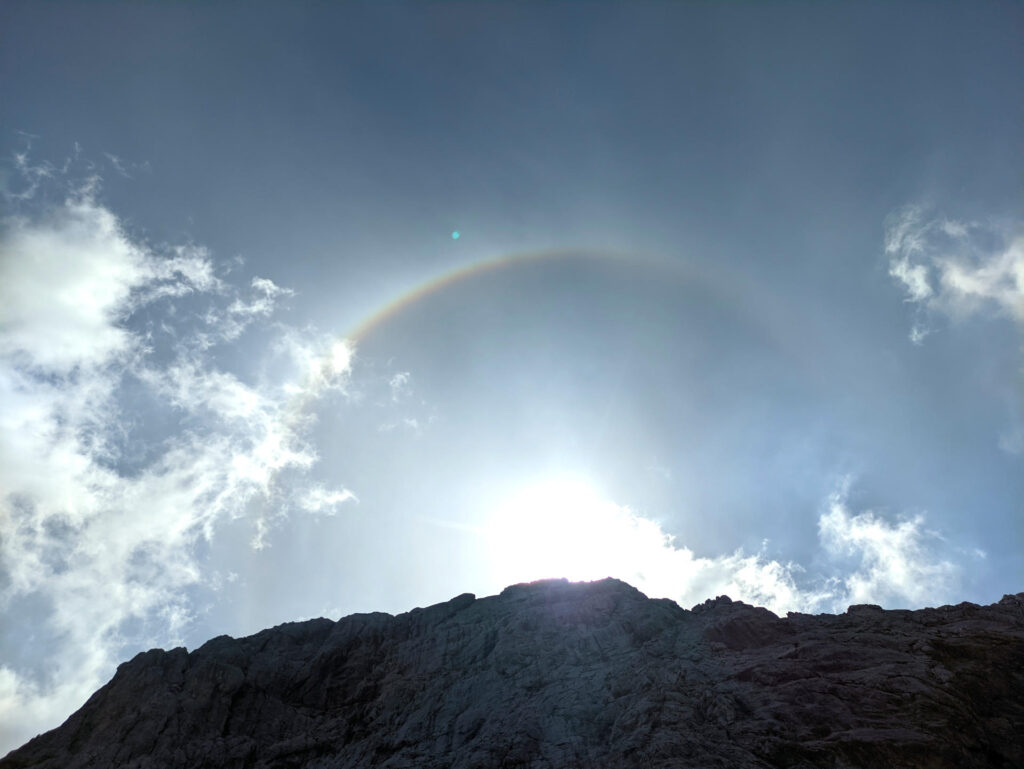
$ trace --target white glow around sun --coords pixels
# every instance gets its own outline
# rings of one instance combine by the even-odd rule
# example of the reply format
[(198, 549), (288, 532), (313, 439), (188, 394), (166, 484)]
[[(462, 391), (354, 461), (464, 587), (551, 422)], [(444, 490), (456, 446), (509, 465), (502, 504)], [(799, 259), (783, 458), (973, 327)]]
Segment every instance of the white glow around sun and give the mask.
[(502, 502), (493, 511), (486, 529), (492, 575), (497, 582), (507, 584), (553, 577), (563, 577), (573, 580), (591, 580), (614, 576), (625, 579), (636, 579), (644, 567), (642, 561), (644, 552), (663, 551), (669, 542), (657, 525), (602, 497), (585, 481), (574, 479), (559, 479), (542, 482), (523, 489)]

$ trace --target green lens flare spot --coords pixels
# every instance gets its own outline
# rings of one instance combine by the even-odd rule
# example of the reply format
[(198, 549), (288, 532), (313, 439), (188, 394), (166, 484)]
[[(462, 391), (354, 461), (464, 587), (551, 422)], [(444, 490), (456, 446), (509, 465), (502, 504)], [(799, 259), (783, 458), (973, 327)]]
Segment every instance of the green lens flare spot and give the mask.
[(458, 240), (460, 238), (461, 234), (458, 230), (454, 230), (451, 234), (451, 238), (454, 240)]

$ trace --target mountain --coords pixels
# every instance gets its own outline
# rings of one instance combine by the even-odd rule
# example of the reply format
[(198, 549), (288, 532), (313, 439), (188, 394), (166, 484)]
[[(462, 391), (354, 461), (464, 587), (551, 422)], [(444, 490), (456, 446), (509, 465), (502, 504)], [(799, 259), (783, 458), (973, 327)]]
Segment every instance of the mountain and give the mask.
[(63, 724), (0, 759), (0, 769), (107, 767), (130, 769), (401, 767), (467, 769), (471, 767), (561, 768), (745, 767), (929, 767), (1024, 767), (1024, 592), (985, 607), (968, 603), (911, 611), (852, 605), (844, 615), (776, 615), (722, 596), (686, 611), (667, 599), (652, 600), (620, 580), (589, 582), (546, 581), (509, 587), (499, 595), (480, 599), (466, 593), (445, 603), (395, 616), (379, 613), (285, 624), (242, 639), (220, 636), (195, 649), (150, 650), (121, 665), (112, 680)]

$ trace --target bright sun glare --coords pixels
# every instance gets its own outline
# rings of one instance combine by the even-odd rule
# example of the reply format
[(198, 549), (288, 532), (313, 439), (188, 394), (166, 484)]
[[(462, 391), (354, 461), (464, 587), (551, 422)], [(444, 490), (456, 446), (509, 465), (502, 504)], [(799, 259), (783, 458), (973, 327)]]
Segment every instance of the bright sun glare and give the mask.
[(505, 584), (555, 577), (563, 577), (573, 580), (591, 580), (620, 575), (623, 565), (623, 546), (636, 539), (638, 525), (643, 525), (629, 510), (603, 498), (585, 481), (574, 479), (555, 479), (536, 484), (519, 491), (501, 503), (493, 512), (487, 528), (493, 575)]

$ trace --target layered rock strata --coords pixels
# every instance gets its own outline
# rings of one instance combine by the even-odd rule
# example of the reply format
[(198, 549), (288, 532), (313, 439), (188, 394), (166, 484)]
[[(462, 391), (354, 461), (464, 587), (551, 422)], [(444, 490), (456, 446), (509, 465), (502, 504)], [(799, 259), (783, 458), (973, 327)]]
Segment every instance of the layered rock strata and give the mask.
[(963, 604), (910, 612), (855, 605), (842, 615), (775, 614), (722, 597), (685, 611), (669, 600), (652, 600), (617, 579), (590, 583), (550, 581), (514, 586), (488, 599), (464, 594), (448, 602), (396, 616), (376, 613), (287, 624), (245, 638), (217, 637), (192, 652), (151, 650), (120, 666), (114, 678), (62, 725), (0, 759), (0, 769), (114, 767), (126, 769), (219, 768), (223, 769), (385, 767), (391, 769), (727, 767), (853, 768), (898, 767), (1024, 767), (1024, 592), (989, 606)]

